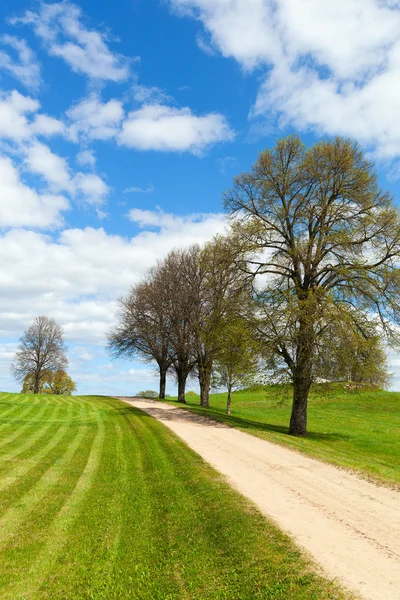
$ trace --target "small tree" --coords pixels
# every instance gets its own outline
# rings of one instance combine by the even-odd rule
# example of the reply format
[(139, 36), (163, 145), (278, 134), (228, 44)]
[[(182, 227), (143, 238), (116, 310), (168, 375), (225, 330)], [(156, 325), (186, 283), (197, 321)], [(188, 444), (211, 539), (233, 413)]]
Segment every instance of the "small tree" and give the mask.
[(57, 395), (71, 395), (76, 389), (76, 384), (68, 374), (64, 370), (60, 369), (53, 373), (48, 384), (48, 388), (51, 393)]
[(231, 411), (231, 395), (234, 390), (252, 383), (259, 369), (260, 351), (260, 347), (253, 334), (246, 323), (243, 319), (235, 318), (230, 321), (227, 321), (220, 331), (220, 348), (215, 357), (214, 368), (215, 368), (213, 382), (214, 386), (222, 386), (226, 388), (228, 393), (226, 411), (229, 415)]
[(65, 352), (66, 348), (63, 339), (63, 330), (54, 320), (45, 316), (39, 316), (33, 322), (20, 339), (20, 343), (13, 363), (11, 367), (14, 377), (19, 381), (23, 382), (27, 376), (32, 377), (32, 386), (34, 395), (40, 393), (42, 379), (48, 371), (53, 372), (66, 367), (68, 363)]
[(243, 274), (235, 265), (236, 246), (229, 237), (217, 236), (200, 250), (198, 261), (198, 268), (197, 285), (198, 293), (197, 302), (192, 314), (191, 325), (194, 333), (196, 358), (196, 368), (200, 385), (200, 406), (209, 406), (209, 395), (214, 358), (220, 346), (221, 342), (219, 331), (227, 315), (235, 311), (239, 312), (245, 298), (249, 296), (249, 287)]
[[(64, 370), (60, 369), (54, 372), (47, 369), (43, 371), (39, 386), (39, 393), (59, 395), (71, 395), (76, 389), (76, 384), (68, 374)], [(20, 393), (32, 394), (34, 390), (34, 380), (35, 382), (34, 372), (26, 375), (23, 381), (23, 387)]]

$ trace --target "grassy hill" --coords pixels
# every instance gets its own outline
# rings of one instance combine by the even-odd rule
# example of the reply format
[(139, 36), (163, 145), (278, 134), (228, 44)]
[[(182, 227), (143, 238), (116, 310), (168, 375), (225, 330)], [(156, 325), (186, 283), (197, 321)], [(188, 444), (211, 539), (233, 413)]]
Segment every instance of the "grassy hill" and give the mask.
[(211, 417), (264, 439), (283, 444), (328, 462), (356, 470), (379, 481), (400, 486), (400, 393), (371, 390), (354, 392), (346, 390), (343, 385), (336, 384), (329, 389), (314, 389), (310, 396), (308, 418), (308, 428), (309, 434), (307, 438), (296, 438), (287, 435), (291, 406), (291, 395), (279, 386), (268, 386), (254, 390), (239, 391), (233, 394), (231, 416), (225, 416), (226, 394), (213, 394), (210, 398), (210, 409), (199, 408), (199, 397), (191, 394), (187, 396), (188, 408), (200, 412), (205, 411)]
[(312, 571), (291, 541), (226, 484), (221, 477), (160, 423), (136, 409), (105, 397), (65, 397), (0, 394), (0, 599), (15, 600), (101, 599), (180, 600), (212, 599), (323, 600), (344, 598), (340, 591)]

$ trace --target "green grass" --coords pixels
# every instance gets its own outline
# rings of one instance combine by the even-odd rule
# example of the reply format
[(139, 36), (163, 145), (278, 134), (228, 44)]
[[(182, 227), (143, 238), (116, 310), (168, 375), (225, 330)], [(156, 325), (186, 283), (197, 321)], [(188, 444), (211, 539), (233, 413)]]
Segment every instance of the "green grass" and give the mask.
[(160, 423), (138, 410), (106, 397), (65, 397), (0, 394), (0, 600), (70, 600), (79, 599), (201, 600), (210, 599), (320, 600), (344, 598), (343, 594), (332, 584), (313, 572), (307, 561), (286, 536), (260, 515), (254, 507), (228, 486), (220, 476)]
[(206, 412), (212, 418), (247, 432), (258, 437), (282, 444), (333, 464), (352, 469), (379, 482), (389, 483), (396, 486), (400, 486), (400, 393), (370, 390), (357, 392), (349, 392), (341, 385), (334, 385), (331, 390), (314, 392), (310, 395), (308, 414), (308, 438), (295, 438), (287, 434), (291, 408), (291, 396), (284, 398), (282, 390), (279, 386), (270, 386), (256, 390), (235, 392), (232, 397), (231, 417), (225, 414), (226, 394), (215, 394), (210, 396), (210, 409), (199, 408), (199, 396), (188, 396), (188, 409), (202, 413)]

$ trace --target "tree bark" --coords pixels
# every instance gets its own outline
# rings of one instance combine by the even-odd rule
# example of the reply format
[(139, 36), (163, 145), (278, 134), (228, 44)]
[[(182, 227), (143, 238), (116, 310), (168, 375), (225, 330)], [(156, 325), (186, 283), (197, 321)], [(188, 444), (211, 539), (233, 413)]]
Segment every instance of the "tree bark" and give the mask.
[(209, 407), (209, 396), (210, 392), (211, 380), (212, 364), (210, 363), (199, 366), (199, 371), (198, 375), (200, 387), (200, 406), (205, 407)]
[(35, 373), (34, 384), (34, 394), (39, 394), (40, 392), (40, 375), (39, 373)]
[(227, 399), (226, 414), (230, 415), (231, 413), (231, 386), (228, 386), (228, 395)]
[(166, 377), (167, 369), (163, 366), (159, 366), (160, 371), (160, 375), (159, 392), (159, 398), (161, 399), (165, 399), (166, 385)]
[(293, 402), (289, 430), (289, 434), (294, 436), (303, 437), (307, 436), (307, 412), (308, 396), (312, 381), (312, 345), (310, 337), (311, 333), (307, 327), (300, 325), (299, 336), (299, 341), (296, 355), (296, 363), (293, 375)]
[(186, 404), (185, 393), (187, 375), (181, 372), (179, 372), (178, 374), (177, 372), (178, 382), (178, 402)]

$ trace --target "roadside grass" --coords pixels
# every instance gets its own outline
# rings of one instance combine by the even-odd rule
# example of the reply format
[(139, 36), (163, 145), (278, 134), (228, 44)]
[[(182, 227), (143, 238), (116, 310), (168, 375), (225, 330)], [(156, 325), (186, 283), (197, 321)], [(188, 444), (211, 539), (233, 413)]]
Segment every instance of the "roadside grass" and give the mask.
[(279, 386), (267, 386), (258, 389), (235, 392), (232, 396), (231, 416), (225, 415), (226, 393), (210, 395), (210, 409), (199, 408), (199, 397), (191, 395), (187, 397), (187, 407), (172, 401), (177, 406), (189, 409), (200, 414), (206, 413), (211, 418), (261, 438), (284, 445), (330, 463), (352, 469), (379, 482), (400, 486), (400, 393), (373, 390), (354, 392), (346, 390), (343, 385), (337, 384), (326, 390), (316, 389), (310, 395), (308, 415), (308, 438), (298, 438), (289, 436), (287, 432), (290, 418), (291, 404), (291, 395), (283, 395), (283, 388)]
[(224, 599), (307, 600), (342, 599), (346, 596), (332, 583), (321, 577), (288, 538), (233, 489), (209, 466), (164, 426), (143, 412), (106, 397), (65, 397), (0, 394), (0, 600), (87, 600), (96, 599), (185, 600)]

